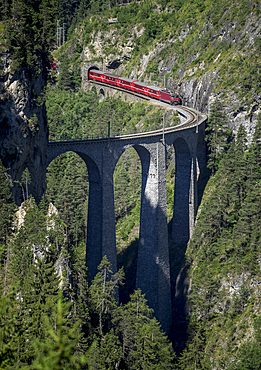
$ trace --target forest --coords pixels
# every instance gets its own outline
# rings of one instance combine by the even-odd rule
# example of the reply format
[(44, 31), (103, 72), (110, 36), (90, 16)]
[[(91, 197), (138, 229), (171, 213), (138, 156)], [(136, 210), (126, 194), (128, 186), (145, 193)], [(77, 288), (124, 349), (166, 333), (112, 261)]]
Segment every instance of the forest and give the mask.
[[(241, 55), (236, 58), (232, 56), (232, 46), (224, 41), (222, 47), (210, 42), (221, 15), (239, 20), (236, 27), (243, 27), (246, 12), (260, 16), (260, 8), (255, 2), (242, 0), (231, 10), (229, 1), (155, 1), (132, 2), (127, 6), (118, 6), (117, 1), (67, 0), (0, 0), (0, 52), (7, 48), (12, 60), (12, 71), (23, 70), (31, 79), (41, 70), (45, 71), (47, 83), (39, 104), (45, 104), (49, 139), (55, 141), (107, 136), (109, 120), (111, 132), (118, 134), (143, 131), (162, 127), (163, 110), (147, 103), (127, 102), (115, 97), (107, 97), (100, 102), (96, 89), (83, 90), (81, 74), (83, 47), (91, 44), (95, 33), (108, 31), (107, 16), (118, 17), (117, 28), (126, 40), (131, 25), (142, 23), (146, 30), (141, 37), (136, 37), (132, 58), (122, 74), (128, 74), (142, 54), (171, 34), (179, 35), (187, 21), (193, 29), (193, 34), (173, 45), (178, 57), (172, 72), (173, 79), (178, 77), (178, 69), (197, 48), (204, 50), (202, 56), (211, 70), (220, 47), (224, 66), (216, 86), (217, 91), (223, 89), (212, 104), (206, 131), (208, 158), (206, 173), (208, 179), (197, 215), (194, 233), (187, 246), (174, 246), (171, 237), (175, 172), (175, 157), (174, 148), (169, 154), (166, 168), (171, 276), (177, 275), (175, 250), (186, 250), (179, 270), (186, 272), (189, 283), (184, 312), (173, 313), (174, 321), (170, 333), (164, 333), (146, 302), (146, 296), (139, 290), (135, 290), (135, 277), (139, 239), (141, 165), (139, 157), (133, 148), (123, 154), (116, 167), (114, 175), (115, 216), (118, 272), (113, 274), (106, 255), (102, 260), (94, 280), (90, 281), (85, 261), (88, 201), (88, 172), (84, 163), (77, 154), (71, 152), (61, 155), (49, 165), (46, 177), (47, 191), (38, 205), (30, 194), (30, 173), (25, 169), (19, 183), (25, 200), (19, 210), (12, 200), (8, 170), (0, 163), (0, 369), (132, 369), (157, 370), (165, 369), (190, 370), (201, 369), (256, 370), (261, 368), (261, 261), (261, 145), (261, 112), (257, 117), (254, 133), (250, 143), (244, 124), (239, 125), (236, 136), (228, 123), (229, 119), (223, 97), (227, 94), (225, 84), (250, 106), (254, 96), (260, 93), (259, 54), (252, 50), (254, 56), (250, 61)], [(66, 43), (58, 51), (56, 45), (56, 19), (66, 24)], [(194, 36), (204, 17), (211, 17), (213, 26), (203, 38)], [(156, 81), (161, 78), (154, 59), (148, 63), (147, 73), (152, 73)], [(49, 70), (53, 58), (59, 59), (59, 74)], [(201, 58), (192, 58), (191, 62), (194, 68), (199, 65)], [(108, 44), (107, 54), (114, 52), (116, 45)], [(167, 53), (163, 48), (160, 57), (165, 58)], [(77, 33), (81, 26), (83, 31), (80, 39)], [(180, 121), (174, 116), (174, 125)], [(168, 12), (163, 11), (169, 6), (172, 10)], [(199, 78), (201, 73), (197, 68), (196, 74)]]

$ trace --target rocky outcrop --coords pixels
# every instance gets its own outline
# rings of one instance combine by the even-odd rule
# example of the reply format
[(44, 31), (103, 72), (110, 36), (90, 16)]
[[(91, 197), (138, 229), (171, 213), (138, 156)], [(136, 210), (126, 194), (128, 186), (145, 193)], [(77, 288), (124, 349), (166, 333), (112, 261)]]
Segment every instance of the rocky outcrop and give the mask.
[[(207, 60), (202, 59), (200, 63), (196, 65), (191, 64), (196, 58), (200, 58), (204, 51), (200, 46), (196, 53), (187, 56), (187, 61), (176, 72), (175, 79), (173, 72), (179, 56), (173, 50), (173, 44), (183, 42), (193, 31), (193, 27), (185, 24), (177, 37), (161, 41), (151, 47), (147, 54), (134, 55), (135, 38), (139, 38), (145, 31), (143, 27), (134, 26), (132, 33), (128, 35), (128, 39), (111, 24), (108, 31), (93, 33), (91, 37), (91, 42), (83, 49), (82, 58), (87, 65), (96, 64), (99, 69), (108, 71), (131, 78), (136, 78), (150, 85), (156, 78), (158, 86), (163, 87), (164, 75), (166, 78), (166, 87), (173, 91), (177, 91), (183, 97), (183, 104), (205, 113), (211, 113), (211, 106), (217, 97), (221, 97), (234, 135), (236, 134), (241, 123), (245, 126), (249, 142), (251, 141), (256, 123), (257, 116), (261, 109), (261, 94), (255, 94), (248, 106), (231, 88), (218, 89), (220, 71), (222, 67), (221, 58), (221, 52), (216, 55), (211, 68)], [(260, 36), (261, 28), (261, 19), (253, 12), (249, 16), (243, 27), (238, 27), (237, 21), (225, 20), (218, 30), (208, 19), (198, 30), (200, 39), (211, 30), (210, 39), (214, 47), (222, 43), (227, 43), (235, 56), (244, 53), (250, 57), (253, 47)], [(155, 78), (155, 72), (150, 72), (152, 64), (158, 71)], [(84, 66), (82, 70), (83, 80), (86, 75)], [(222, 44), (219, 49), (222, 50)]]
[(45, 189), (45, 181), (46, 155), (48, 136), (45, 108), (42, 95), (44, 87), (46, 83), (46, 78), (43, 73), (39, 73), (37, 77), (32, 80), (27, 77), (23, 71), (13, 73), (7, 65), (1, 68), (0, 87), (0, 158), (7, 169), (12, 181), (12, 192), (15, 202), (19, 205), (24, 200), (22, 195), (21, 186), (21, 176), (26, 167), (29, 170), (31, 179), (29, 186), (29, 193), (39, 202)]
[[(55, 230), (59, 233), (63, 232), (59, 227), (59, 214), (57, 208), (51, 203), (49, 203), (48, 211), (46, 215), (46, 234), (44, 237), (42, 244), (32, 244), (31, 249), (33, 253), (33, 257), (34, 263), (37, 263), (37, 259), (42, 260), (47, 252), (51, 245), (49, 238), (51, 233)], [(56, 274), (60, 279), (60, 288), (71, 283), (71, 272), (68, 259), (64, 256), (64, 246), (59, 246), (57, 242), (58, 257), (55, 263)], [(29, 208), (34, 207), (34, 201), (30, 199), (21, 204), (15, 214), (14, 223), (14, 231), (17, 232), (24, 226), (26, 214)]]

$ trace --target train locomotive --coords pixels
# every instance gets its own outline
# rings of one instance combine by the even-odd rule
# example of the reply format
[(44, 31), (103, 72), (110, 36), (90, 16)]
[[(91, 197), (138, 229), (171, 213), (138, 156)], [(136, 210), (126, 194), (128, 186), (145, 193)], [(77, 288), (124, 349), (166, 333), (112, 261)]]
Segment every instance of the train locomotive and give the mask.
[(127, 78), (115, 75), (108, 72), (104, 72), (97, 69), (90, 69), (88, 73), (88, 79), (93, 80), (122, 88), (145, 95), (151, 98), (168, 103), (172, 105), (181, 105), (182, 103), (180, 95), (158, 87), (154, 86), (150, 86), (138, 81), (139, 80), (134, 80)]

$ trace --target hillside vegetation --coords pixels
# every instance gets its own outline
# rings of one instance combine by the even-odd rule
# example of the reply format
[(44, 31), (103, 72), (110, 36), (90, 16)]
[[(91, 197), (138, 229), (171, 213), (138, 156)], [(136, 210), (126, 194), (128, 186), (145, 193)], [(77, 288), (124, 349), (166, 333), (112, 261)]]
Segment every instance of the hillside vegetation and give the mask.
[[(109, 8), (98, 14), (92, 13), (87, 15), (85, 19), (79, 23), (75, 31), (71, 33), (69, 40), (60, 50), (66, 50), (70, 44), (73, 57), (77, 54), (80, 61), (91, 62), (100, 62), (109, 68), (116, 69), (118, 73), (127, 76), (135, 76), (142, 80), (154, 80), (163, 86), (163, 76), (167, 77), (169, 87), (181, 89), (180, 83), (194, 78), (201, 79), (207, 74), (211, 73), (215, 92), (224, 92), (223, 98), (229, 99), (228, 92), (235, 94), (240, 101), (245, 103), (249, 106), (260, 94), (260, 30), (261, 25), (260, 16), (260, 3), (252, 1), (227, 1), (220, 0), (216, 1), (175, 1), (171, 2), (163, 1), (145, 1), (138, 3), (134, 1), (127, 6)], [(117, 18), (118, 24), (108, 24), (108, 18)], [(206, 104), (201, 95), (201, 104), (204, 109)], [(190, 96), (190, 103), (193, 103)]]
[[(59, 0), (55, 9), (48, 0), (33, 2), (21, 0), (15, 2), (1, 1), (1, 50), (7, 49), (13, 59), (8, 61), (13, 70), (21, 68), (33, 76), (42, 64), (47, 68), (51, 60), (50, 49), (54, 50), (51, 57), (58, 59), (58, 75), (51, 71), (47, 89), (37, 101), (42, 105), (45, 98), (50, 140), (63, 140), (107, 136), (109, 119), (112, 132), (119, 134), (157, 128), (162, 125), (162, 110), (146, 103), (125, 102), (115, 97), (106, 97), (100, 102), (96, 91), (82, 82), (84, 63), (111, 70), (115, 73), (163, 85), (163, 77), (167, 77), (167, 86), (182, 93), (186, 104), (206, 111), (209, 102), (210, 110), (207, 132), (209, 179), (199, 208), (193, 237), (187, 246), (179, 246), (169, 237), (172, 274), (173, 308), (177, 297), (181, 295), (184, 302), (182, 312), (173, 311), (173, 324), (183, 333), (170, 332), (176, 357), (140, 291), (134, 291), (139, 226), (141, 166), (137, 153), (130, 149), (122, 155), (115, 170), (114, 180), (118, 267), (125, 268), (126, 284), (122, 287), (123, 271), (111, 276), (109, 261), (104, 257), (94, 281), (90, 284), (84, 262), (88, 203), (88, 175), (85, 165), (74, 152), (59, 156), (48, 168), (46, 198), (38, 208), (33, 199), (27, 199), (25, 205), (27, 213), (21, 228), (14, 231), (12, 222), (15, 208), (10, 196), (6, 169), (0, 168), (1, 193), (0, 263), (1, 289), (0, 311), (3, 319), (0, 327), (2, 368), (77, 369), (198, 369), (256, 370), (261, 368), (261, 290), (261, 252), (260, 245), (261, 173), (260, 56), (261, 4), (252, 0), (144, 1), (121, 6), (111, 1)], [(168, 222), (172, 218), (174, 190), (174, 149), (167, 160)], [(67, 25), (65, 46), (55, 49), (55, 27), (49, 28), (55, 14)], [(25, 199), (30, 191), (30, 176), (26, 170), (19, 184), (23, 188)], [(60, 217), (48, 215), (48, 202), (55, 203)], [(121, 304), (117, 306), (114, 295), (119, 286)], [(109, 24), (107, 18), (117, 18), (117, 23)], [(176, 254), (184, 250), (178, 265)], [(57, 275), (57, 271), (62, 271), (63, 285)], [(32, 30), (28, 30), (28, 22), (33, 22)], [(49, 40), (42, 35), (48, 29)]]
[[(147, 81), (153, 80), (163, 87), (163, 76), (167, 77), (169, 87), (182, 90), (182, 86), (194, 81), (196, 90), (199, 83), (211, 75), (207, 87), (212, 86), (208, 94), (199, 96), (201, 109), (207, 109), (208, 100), (215, 125), (209, 126), (209, 165), (213, 174), (206, 189), (193, 238), (190, 242), (182, 269), (186, 268), (190, 279), (187, 311), (188, 339), (186, 347), (180, 358), (179, 369), (259, 368), (260, 341), (258, 335), (259, 330), (260, 296), (259, 286), (260, 282), (259, 212), (260, 204), (258, 196), (260, 189), (258, 164), (258, 146), (254, 149), (255, 143), (249, 151), (247, 144), (253, 135), (249, 136), (249, 116), (257, 123), (261, 85), (260, 80), (260, 4), (252, 2), (198, 1), (186, 3), (170, 2), (160, 3), (152, 2), (132, 3), (125, 7), (116, 7), (98, 14), (92, 13), (72, 33), (68, 42), (55, 54), (58, 58), (69, 48), (77, 47), (79, 63), (95, 64), (102, 68), (115, 68), (114, 73)], [(225, 129), (231, 121), (231, 112), (236, 116), (241, 105), (250, 114), (229, 130)], [(217, 110), (214, 103), (216, 96), (221, 97), (223, 117), (216, 115)], [(195, 105), (195, 96), (193, 91), (188, 97), (187, 105)], [(108, 17), (118, 18), (118, 24), (107, 24)], [(135, 244), (131, 237), (126, 239), (135, 251)], [(224, 133), (218, 138), (214, 136), (220, 129)], [(258, 143), (258, 130), (253, 141)], [(169, 189), (174, 190), (169, 178)], [(237, 140), (232, 134), (237, 131)], [(248, 361), (243, 362), (249, 352)], [(223, 145), (225, 136), (228, 144)], [(76, 58), (76, 54), (72, 52), (72, 58)]]

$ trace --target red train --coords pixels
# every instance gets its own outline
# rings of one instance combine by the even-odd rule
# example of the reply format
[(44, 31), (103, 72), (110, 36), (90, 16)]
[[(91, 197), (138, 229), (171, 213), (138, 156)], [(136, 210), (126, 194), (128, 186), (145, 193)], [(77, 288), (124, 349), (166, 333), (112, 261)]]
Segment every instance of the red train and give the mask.
[(181, 99), (180, 95), (154, 86), (149, 86), (143, 83), (136, 80), (132, 80), (124, 77), (122, 77), (98, 70), (99, 69), (89, 69), (88, 80), (94, 80), (98, 81), (112, 85), (118, 86), (132, 91), (137, 92), (164, 102), (168, 103), (172, 105), (177, 104), (181, 105)]

